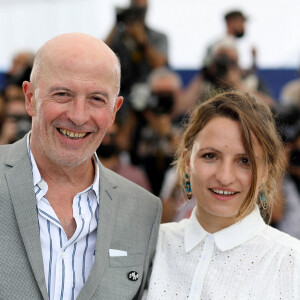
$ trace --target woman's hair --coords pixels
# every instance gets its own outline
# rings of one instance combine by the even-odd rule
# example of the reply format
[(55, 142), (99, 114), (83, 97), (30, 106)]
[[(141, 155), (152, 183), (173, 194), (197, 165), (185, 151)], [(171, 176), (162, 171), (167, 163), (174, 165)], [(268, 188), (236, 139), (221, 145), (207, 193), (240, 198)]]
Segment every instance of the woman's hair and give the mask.
[(255, 137), (261, 146), (263, 154), (263, 160), (266, 170), (268, 169), (268, 176), (263, 188), (267, 198), (267, 207), (261, 211), (270, 218), (274, 201), (274, 194), (277, 190), (276, 185), (282, 174), (284, 163), (283, 147), (280, 137), (277, 132), (273, 116), (271, 111), (267, 105), (246, 93), (230, 91), (218, 95), (208, 100), (197, 105), (193, 110), (185, 127), (183, 137), (177, 151), (175, 164), (177, 165), (177, 170), (181, 183), (184, 184), (185, 178), (185, 149), (191, 151), (196, 136), (210, 120), (216, 117), (225, 117), (235, 121), (239, 122), (242, 133), (242, 141), (250, 163), (252, 174), (251, 186), (238, 212), (237, 219), (241, 219), (252, 211), (256, 202), (261, 207), (262, 202), (256, 194), (257, 178), (257, 162), (255, 158), (253, 137)]

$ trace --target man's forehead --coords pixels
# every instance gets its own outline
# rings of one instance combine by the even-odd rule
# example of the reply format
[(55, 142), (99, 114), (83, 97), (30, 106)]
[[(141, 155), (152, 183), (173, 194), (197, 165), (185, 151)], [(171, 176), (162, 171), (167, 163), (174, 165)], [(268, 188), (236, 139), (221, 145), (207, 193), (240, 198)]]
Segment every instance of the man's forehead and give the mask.
[(105, 62), (98, 61), (98, 62), (87, 59), (77, 59), (65, 58), (61, 56), (53, 59), (50, 57), (46, 58), (41, 66), (41, 68), (39, 76), (56, 76), (64, 78), (67, 77), (71, 77), (75, 79), (88, 80), (102, 80), (106, 78), (110, 79), (113, 75), (113, 69), (112, 65)]
[(57, 64), (50, 62), (43, 65), (37, 75), (37, 86), (50, 92), (50, 87), (59, 87), (68, 89), (72, 90), (83, 89), (90, 92), (101, 91), (106, 93), (110, 97), (115, 95), (118, 89), (117, 76), (113, 72), (113, 68), (105, 69), (99, 66), (94, 65), (90, 68), (81, 68), (72, 64)]
[(100, 80), (108, 83), (117, 88), (119, 87), (120, 67), (117, 58), (111, 49), (101, 41), (93, 37), (82, 34), (68, 34), (59, 36), (47, 42), (38, 52), (36, 63), (32, 77), (33, 81), (38, 80), (44, 77), (51, 77), (66, 78), (84, 80)]

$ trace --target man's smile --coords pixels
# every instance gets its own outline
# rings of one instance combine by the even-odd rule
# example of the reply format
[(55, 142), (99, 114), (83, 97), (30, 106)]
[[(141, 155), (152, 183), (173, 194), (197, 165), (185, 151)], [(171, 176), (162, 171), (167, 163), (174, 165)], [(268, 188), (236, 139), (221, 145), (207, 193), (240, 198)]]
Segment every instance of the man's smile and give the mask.
[(84, 138), (87, 134), (88, 136), (89, 132), (85, 132), (81, 133), (70, 131), (62, 128), (58, 128), (58, 131), (66, 137), (68, 138), (75, 139), (79, 139)]

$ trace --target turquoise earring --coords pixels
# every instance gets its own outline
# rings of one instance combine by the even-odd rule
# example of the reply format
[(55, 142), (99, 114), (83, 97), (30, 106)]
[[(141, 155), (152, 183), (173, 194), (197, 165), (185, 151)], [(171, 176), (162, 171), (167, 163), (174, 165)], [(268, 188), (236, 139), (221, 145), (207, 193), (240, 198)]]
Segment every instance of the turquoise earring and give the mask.
[(260, 192), (259, 197), (261, 204), (262, 208), (266, 209), (267, 207), (267, 198), (266, 194), (264, 190), (264, 185), (262, 185), (262, 188)]
[(187, 198), (190, 200), (192, 197), (191, 185), (190, 183), (188, 174), (185, 174), (186, 181), (185, 183), (185, 187)]

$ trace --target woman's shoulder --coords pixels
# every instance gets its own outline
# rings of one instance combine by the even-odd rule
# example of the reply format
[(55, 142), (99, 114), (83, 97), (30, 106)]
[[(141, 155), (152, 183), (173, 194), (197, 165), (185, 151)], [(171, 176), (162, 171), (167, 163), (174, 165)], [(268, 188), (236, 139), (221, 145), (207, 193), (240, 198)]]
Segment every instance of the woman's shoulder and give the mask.
[[(174, 249), (178, 246), (183, 248), (180, 249), (184, 249), (185, 231), (185, 229), (189, 221), (189, 219), (183, 219), (182, 221), (176, 222), (163, 223), (160, 226), (157, 243), (156, 246), (156, 256), (166, 255), (170, 256), (172, 251), (172, 249)], [(177, 254), (174, 256), (177, 256), (178, 252)]]
[(295, 238), (290, 235), (268, 225), (265, 231), (263, 231), (263, 237), (267, 240), (271, 241), (278, 245), (282, 250), (283, 251), (287, 250), (288, 251), (292, 250), (298, 255), (300, 260), (300, 240), (296, 238)]
[(160, 225), (159, 234), (160, 237), (175, 236), (179, 237), (183, 237), (186, 226), (189, 221), (189, 219), (184, 219), (178, 222), (174, 222), (164, 223)]
[(174, 222), (162, 223), (160, 226), (160, 231), (167, 232), (174, 232), (182, 230), (186, 227), (187, 222), (189, 222), (189, 219), (182, 219), (182, 220), (178, 222)]

